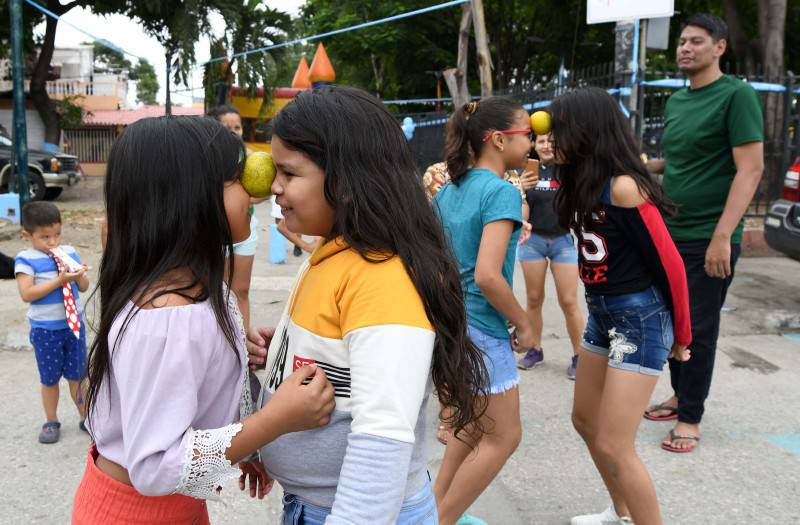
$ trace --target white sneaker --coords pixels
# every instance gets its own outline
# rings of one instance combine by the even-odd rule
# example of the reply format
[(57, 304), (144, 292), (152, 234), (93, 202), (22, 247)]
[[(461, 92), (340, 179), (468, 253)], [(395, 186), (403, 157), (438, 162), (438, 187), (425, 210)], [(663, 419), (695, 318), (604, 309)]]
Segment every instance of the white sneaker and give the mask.
[(618, 516), (612, 503), (603, 513), (578, 516), (571, 518), (570, 525), (633, 525), (633, 521), (628, 517), (622, 517)]

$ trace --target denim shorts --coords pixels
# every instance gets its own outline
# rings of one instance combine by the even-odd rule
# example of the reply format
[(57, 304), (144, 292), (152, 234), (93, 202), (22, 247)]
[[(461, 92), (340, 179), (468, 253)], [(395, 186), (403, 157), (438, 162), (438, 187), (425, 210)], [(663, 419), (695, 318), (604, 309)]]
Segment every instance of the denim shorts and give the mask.
[(578, 256), (573, 236), (569, 233), (560, 236), (550, 237), (532, 233), (530, 238), (524, 243), (517, 246), (517, 259), (521, 261), (534, 261), (550, 259), (552, 263), (559, 264), (578, 264)]
[(515, 387), (519, 384), (520, 378), (510, 341), (510, 337), (500, 338), (493, 337), (468, 324), (468, 336), (481, 351), (483, 355), (485, 365), (488, 371), (489, 382), (488, 387), (489, 394), (500, 394)]
[(82, 320), (80, 338), (76, 338), (72, 331), (68, 328), (52, 330), (41, 328), (31, 328), (29, 339), (33, 347), (39, 372), (41, 385), (51, 386), (58, 384), (61, 377), (73, 381), (79, 381), (85, 377), (87, 363), (86, 330)]
[[(438, 512), (430, 481), (428, 481), (419, 493), (404, 500), (396, 522), (397, 525), (438, 525)], [(323, 525), (331, 510), (331, 509), (313, 505), (291, 494), (285, 494), (283, 498), (283, 508), (282, 525)]]
[(608, 366), (620, 369), (633, 371), (648, 375), (660, 375), (671, 349), (674, 340), (673, 325), (671, 314), (661, 294), (656, 288), (652, 286), (644, 291), (619, 295), (596, 295), (587, 293), (586, 298), (589, 314), (582, 343), (582, 347), (588, 351), (608, 357)]

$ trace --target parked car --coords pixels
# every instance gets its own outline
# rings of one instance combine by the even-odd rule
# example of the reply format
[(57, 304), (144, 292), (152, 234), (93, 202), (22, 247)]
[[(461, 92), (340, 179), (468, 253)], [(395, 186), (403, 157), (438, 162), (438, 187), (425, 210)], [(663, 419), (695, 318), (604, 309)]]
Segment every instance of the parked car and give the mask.
[[(60, 153), (55, 153), (34, 149), (28, 149), (28, 182), (31, 201), (46, 199), (51, 200), (57, 198), (62, 192), (64, 188), (78, 183), (82, 179), (82, 174), (77, 156)], [(5, 129), (0, 125), (0, 193), (7, 193), (12, 173), (11, 165), (12, 151), (12, 141)]]
[(800, 260), (800, 158), (799, 156), (787, 172), (785, 177), (782, 198), (772, 204), (765, 217), (764, 231), (765, 239), (770, 247), (785, 254), (793, 259)]

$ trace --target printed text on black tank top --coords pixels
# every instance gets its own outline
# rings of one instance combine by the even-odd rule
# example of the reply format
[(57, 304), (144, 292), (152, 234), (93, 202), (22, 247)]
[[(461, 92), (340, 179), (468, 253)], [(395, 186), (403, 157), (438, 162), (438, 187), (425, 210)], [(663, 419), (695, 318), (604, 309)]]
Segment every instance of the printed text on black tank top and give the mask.
[[(586, 284), (595, 284), (607, 282), (607, 277), (608, 265), (604, 263), (608, 255), (608, 251), (605, 239), (597, 233), (582, 227), (579, 236), (579, 244), (582, 257), (579, 265), (579, 269), (581, 280)], [(605, 214), (602, 210), (599, 214), (595, 213), (591, 213), (591, 222), (598, 223), (604, 222)]]

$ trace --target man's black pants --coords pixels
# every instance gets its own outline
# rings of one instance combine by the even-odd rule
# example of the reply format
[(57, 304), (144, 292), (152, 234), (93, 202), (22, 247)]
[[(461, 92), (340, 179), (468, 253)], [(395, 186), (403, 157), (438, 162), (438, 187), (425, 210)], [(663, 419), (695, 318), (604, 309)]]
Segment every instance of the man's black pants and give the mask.
[(726, 297), (727, 291), (733, 279), (733, 270), (741, 251), (740, 244), (731, 244), (731, 275), (725, 279), (709, 277), (704, 270), (706, 252), (710, 241), (706, 240), (675, 242), (676, 246), (683, 259), (687, 275), (690, 303), (691, 325), (692, 329), (691, 358), (684, 363), (670, 358), (669, 363), (672, 387), (679, 401), (678, 408), (678, 421), (692, 424), (700, 424), (704, 411), (704, 403), (708, 395), (711, 383), (720, 324), (720, 313)]

